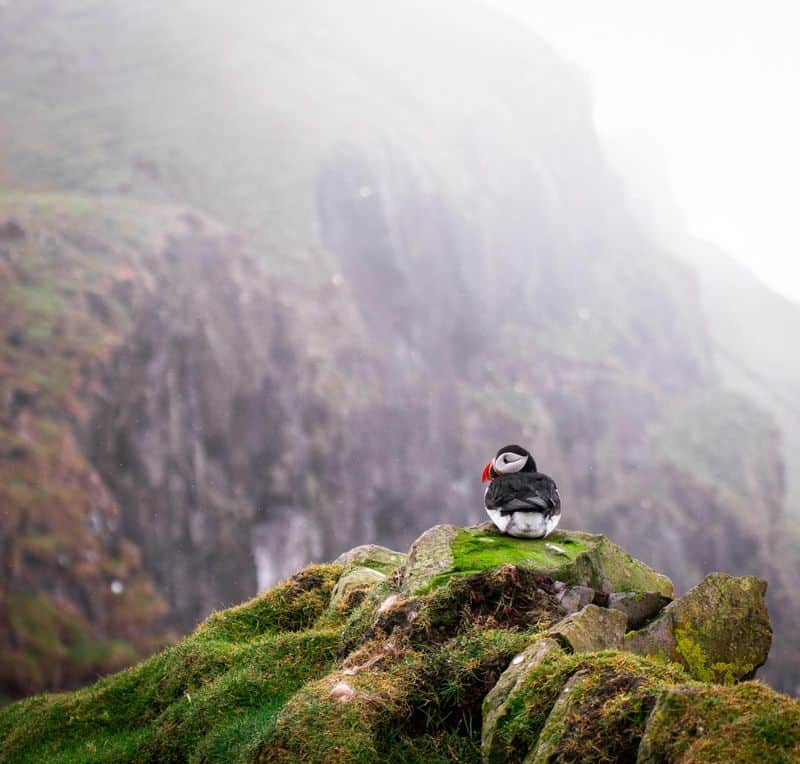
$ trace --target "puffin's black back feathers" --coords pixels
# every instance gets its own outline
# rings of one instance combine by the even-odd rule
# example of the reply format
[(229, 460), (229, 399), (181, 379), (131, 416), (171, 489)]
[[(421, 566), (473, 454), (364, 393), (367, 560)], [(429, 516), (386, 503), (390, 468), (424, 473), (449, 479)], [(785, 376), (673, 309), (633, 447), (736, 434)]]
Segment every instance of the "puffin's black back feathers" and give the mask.
[(498, 510), (503, 514), (509, 514), (518, 511), (539, 511), (547, 517), (560, 513), (561, 507), (560, 497), (554, 480), (547, 475), (536, 472), (520, 472), (508, 475), (501, 475), (492, 479), (485, 496), (485, 505), (487, 509)]

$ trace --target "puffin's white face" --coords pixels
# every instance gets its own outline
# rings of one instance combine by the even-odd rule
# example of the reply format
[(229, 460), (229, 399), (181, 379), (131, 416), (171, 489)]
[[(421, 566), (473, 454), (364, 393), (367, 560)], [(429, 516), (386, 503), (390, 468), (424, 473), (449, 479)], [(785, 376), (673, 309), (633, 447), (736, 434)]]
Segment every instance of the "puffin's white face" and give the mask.
[(528, 457), (511, 452), (503, 452), (494, 459), (493, 464), (494, 470), (499, 474), (510, 474), (518, 472), (524, 467), (527, 461)]

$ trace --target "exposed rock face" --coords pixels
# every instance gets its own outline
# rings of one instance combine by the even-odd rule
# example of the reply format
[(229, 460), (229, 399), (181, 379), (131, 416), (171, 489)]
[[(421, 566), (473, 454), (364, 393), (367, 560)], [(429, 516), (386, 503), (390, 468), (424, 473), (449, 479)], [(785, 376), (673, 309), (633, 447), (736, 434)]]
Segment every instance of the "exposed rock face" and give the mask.
[[(87, 419), (86, 390), (96, 382), (95, 371), (123, 341), (129, 318), (126, 294), (146, 287), (142, 261), (158, 254), (163, 233), (188, 234), (180, 218), (148, 207), (117, 202), (94, 209), (90, 222), (84, 216), (86, 201), (84, 197), (37, 194), (33, 197), (20, 194), (0, 205), (12, 215), (0, 228), (0, 314), (7, 340), (0, 347), (0, 695), (7, 696), (78, 685), (106, 672), (116, 670), (159, 647), (171, 636), (162, 619), (168, 608), (143, 560), (141, 549), (125, 531), (121, 505), (83, 451), (78, 432)], [(159, 234), (152, 238), (139, 225), (150, 216), (159, 220)], [(128, 244), (122, 249), (114, 237), (124, 235)], [(90, 299), (102, 292), (107, 302)]]
[[(453, 574), (414, 596), (404, 592), (400, 574), (383, 574), (406, 556), (380, 547), (362, 546), (342, 555), (338, 563), (312, 566), (242, 605), (215, 613), (188, 638), (138, 666), (71, 695), (45, 696), (0, 709), (0, 760), (25, 761), (46, 751), (60, 758), (169, 761), (215, 758), (290, 764), (333, 762), (368, 764), (406, 760), (534, 764), (558, 761), (683, 762), (794, 761), (800, 751), (800, 704), (751, 680), (732, 685), (739, 677), (727, 673), (724, 685), (690, 679), (680, 660), (654, 659), (619, 650), (628, 616), (620, 610), (590, 604), (567, 618), (556, 596), (560, 588), (537, 563), (536, 540), (518, 540), (483, 566)], [(690, 622), (699, 642), (715, 641), (720, 620), (743, 631), (763, 629), (763, 588), (757, 582), (715, 574), (668, 608), (684, 626)], [(432, 540), (456, 537), (464, 529), (436, 527), (417, 540), (416, 551)], [(532, 556), (524, 567), (516, 557), (528, 545)], [(444, 549), (449, 566), (462, 557)], [(492, 535), (470, 528), (473, 540)], [(732, 605), (738, 608), (735, 623), (729, 619)]]
[(661, 655), (682, 663), (695, 678), (707, 681), (731, 681), (753, 676), (755, 670), (766, 662), (772, 639), (772, 632), (765, 603), (766, 581), (751, 577), (736, 578), (720, 573), (712, 573), (684, 596), (667, 606), (661, 615), (648, 626), (625, 637), (625, 649), (644, 655)]
[(579, 611), (560, 622), (549, 631), (549, 635), (568, 647), (573, 652), (590, 652), (608, 649), (613, 650), (622, 649), (627, 620), (624, 614), (616, 610), (601, 608), (590, 603)]
[(287, 352), (274, 345), (284, 336), (274, 301), (259, 287), (257, 275), (233, 251), (235, 243), (220, 236), (197, 235), (171, 241), (153, 268), (154, 287), (134, 304), (135, 323), (130, 337), (103, 371), (102, 384), (92, 404), (93, 414), (84, 431), (84, 441), (91, 460), (125, 510), (122, 520), (125, 534), (143, 546), (147, 567), (153, 571), (169, 603), (175, 623), (187, 630), (199, 614), (236, 600), (242, 591), (256, 591), (256, 569), (249, 548), (250, 534), (258, 519), (258, 496), (265, 496), (271, 471), (279, 464), (283, 441), (283, 405), (275, 379), (269, 372), (269, 359)]
[(627, 630), (640, 629), (658, 613), (670, 602), (670, 598), (655, 592), (615, 592), (609, 596), (608, 606), (618, 610), (627, 616)]

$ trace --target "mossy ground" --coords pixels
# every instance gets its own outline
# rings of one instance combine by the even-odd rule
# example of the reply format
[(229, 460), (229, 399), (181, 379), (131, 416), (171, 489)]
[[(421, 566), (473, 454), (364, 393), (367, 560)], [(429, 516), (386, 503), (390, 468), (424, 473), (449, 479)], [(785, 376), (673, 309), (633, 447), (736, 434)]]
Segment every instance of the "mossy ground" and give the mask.
[(548, 625), (563, 615), (547, 575), (503, 560), (505, 564), (454, 577), (425, 595), (408, 596), (394, 578), (378, 581), (359, 602), (331, 604), (332, 591), (345, 568), (339, 565), (313, 565), (243, 605), (212, 615), (190, 636), (140, 664), (74, 693), (36, 696), (0, 710), (0, 762), (165, 762), (376, 763), (468, 762), (603, 762), (634, 761), (642, 743), (670, 757), (653, 761), (723, 761), (716, 751), (727, 751), (731, 761), (740, 760), (730, 742), (712, 743), (711, 732), (743, 738), (738, 747), (771, 762), (789, 761), (800, 745), (798, 704), (754, 682), (728, 688), (692, 682), (680, 665), (620, 652), (568, 653), (559, 648), (517, 675), (501, 713), (492, 718), (491, 742), (482, 739), (488, 694), (517, 655), (544, 637)]
[(0, 712), (0, 761), (116, 762), (121, 761), (161, 762), (246, 760), (246, 745), (298, 688), (308, 681), (325, 673), (334, 660), (341, 635), (338, 630), (311, 628), (326, 607), (333, 586), (341, 570), (340, 566), (313, 566), (244, 605), (211, 616), (194, 634), (146, 661), (77, 692), (59, 695), (42, 695), (14, 704)]
[(486, 570), (499, 565), (508, 564), (527, 565), (541, 571), (561, 567), (565, 560), (574, 560), (580, 553), (588, 550), (592, 545), (588, 542), (582, 541), (579, 534), (556, 531), (545, 539), (521, 539), (495, 533), (468, 529), (459, 531), (453, 543), (454, 569), (459, 572), (474, 572)]

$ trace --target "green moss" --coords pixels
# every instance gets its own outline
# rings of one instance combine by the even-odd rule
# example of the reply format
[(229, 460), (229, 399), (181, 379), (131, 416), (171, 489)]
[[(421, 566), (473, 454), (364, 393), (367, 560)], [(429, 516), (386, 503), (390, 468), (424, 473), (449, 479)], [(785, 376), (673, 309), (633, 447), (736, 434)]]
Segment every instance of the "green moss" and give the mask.
[(570, 584), (585, 584), (604, 591), (656, 591), (668, 596), (674, 596), (672, 584), (667, 577), (657, 573), (602, 536), (572, 531), (558, 531), (543, 539), (519, 539), (493, 532), (467, 528), (455, 530), (449, 546), (452, 553), (452, 562), (446, 570), (434, 576), (427, 584), (415, 589), (415, 593), (427, 593), (447, 582), (450, 578), (467, 575), (502, 565), (511, 564), (529, 568)]
[[(374, 634), (373, 629), (381, 604), (390, 596), (398, 593), (390, 581), (386, 580), (378, 583), (368, 590), (365, 596), (345, 617), (344, 622), (341, 626), (341, 652), (345, 653), (350, 651)], [(341, 623), (335, 614), (326, 613), (320, 620), (321, 624), (330, 622)]]
[(486, 630), (463, 636), (445, 643), (438, 649), (398, 649), (387, 652), (383, 642), (367, 646), (349, 660), (347, 670), (335, 672), (324, 679), (307, 685), (291, 699), (265, 732), (258, 746), (258, 762), (359, 762), (420, 761), (424, 752), (432, 753), (434, 761), (459, 761), (448, 756), (466, 754), (469, 760), (477, 760), (477, 743), (480, 733), (482, 699), (515, 653), (524, 647), (530, 637), (523, 634), (497, 630)]
[[(527, 565), (539, 569), (555, 568), (560, 567), (565, 559), (572, 561), (582, 552), (587, 551), (591, 545), (581, 540), (578, 534), (569, 534), (562, 532), (555, 532), (545, 539), (520, 539), (498, 534), (467, 529), (459, 531), (453, 543), (454, 569), (459, 572), (475, 572), (505, 564)], [(558, 546), (565, 554), (554, 551), (552, 546)]]
[[(567, 567), (566, 563), (573, 562), (581, 552), (587, 551), (590, 546), (579, 538), (577, 534), (554, 533), (546, 539), (519, 539), (499, 534), (471, 529), (458, 529), (452, 544), (453, 562), (450, 570), (435, 577), (428, 586), (422, 589), (421, 594), (430, 591), (445, 583), (452, 577), (472, 574), (506, 564), (514, 564), (529, 567), (544, 572), (558, 570), (560, 574)], [(566, 554), (560, 554), (548, 546), (559, 546)]]
[(301, 630), (310, 626), (327, 608), (333, 588), (342, 570), (339, 565), (317, 565), (309, 566), (292, 578), (276, 586), (244, 604), (212, 615), (200, 627), (198, 633), (205, 638), (214, 638), (232, 641), (244, 641), (271, 632)]
[(651, 715), (641, 746), (640, 757), (643, 762), (667, 761), (682, 762), (702, 762), (710, 764), (728, 764), (732, 762), (764, 762), (768, 764), (788, 764), (800, 760), (800, 704), (756, 682), (745, 682), (732, 687), (709, 687), (701, 685), (664, 689)]
[[(323, 632), (311, 631), (266, 637), (252, 642), (238, 652), (230, 669), (216, 677), (210, 677), (194, 693), (188, 692), (165, 709), (150, 725), (148, 739), (142, 746), (142, 755), (149, 760), (163, 762), (184, 762), (187, 750), (203, 760), (229, 761), (246, 748), (257, 726), (264, 727), (282, 707), (293, 693), (307, 681), (320, 675), (333, 660), (338, 642), (338, 632), (328, 630)], [(252, 730), (250, 735), (242, 735), (248, 727)]]
[(243, 644), (206, 639), (196, 634), (151, 659), (78, 692), (57, 696), (41, 696), (0, 711), (0, 732), (4, 738), (0, 761), (38, 761), (42, 753), (68, 761), (111, 761), (120, 747), (136, 751), (132, 759), (154, 761), (185, 761), (195, 748), (223, 751), (243, 748), (249, 740), (237, 736), (243, 724), (260, 719), (262, 723), (273, 715), (293, 692), (307, 680), (322, 674), (333, 660), (339, 636), (336, 631), (267, 635)]
[[(587, 697), (583, 715), (587, 726), (584, 734), (574, 740), (575, 744), (587, 748), (600, 741), (597, 726), (607, 725), (610, 734), (603, 745), (613, 746), (613, 739), (626, 724), (634, 722), (643, 726), (645, 705), (643, 698), (606, 709), (609, 715), (595, 714), (593, 719), (589, 718), (588, 711), (609, 677), (643, 677), (641, 684), (682, 681), (687, 678), (682, 670), (674, 665), (667, 666), (625, 653), (602, 652), (590, 654), (554, 654), (547, 657), (519, 681), (506, 702), (506, 713), (498, 718), (492, 739), (492, 748), (483, 752), (490, 762), (522, 762), (528, 752), (535, 749), (552, 709), (569, 679), (578, 672), (584, 672), (592, 679), (582, 689)], [(557, 734), (558, 739), (550, 741), (553, 749), (558, 747), (564, 732), (555, 726), (550, 734)], [(564, 760), (591, 760), (578, 757)]]

